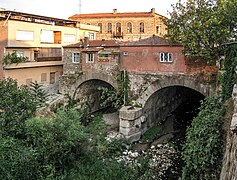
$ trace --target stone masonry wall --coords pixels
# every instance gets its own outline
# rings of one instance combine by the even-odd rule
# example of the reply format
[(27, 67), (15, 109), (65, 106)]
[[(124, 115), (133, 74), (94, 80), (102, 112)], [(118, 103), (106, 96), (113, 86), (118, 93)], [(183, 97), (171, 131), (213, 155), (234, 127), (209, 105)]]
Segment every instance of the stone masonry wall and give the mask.
[(232, 119), (229, 125), (229, 129), (227, 132), (226, 142), (226, 146), (224, 156), (222, 165), (222, 169), (220, 177), (220, 180), (236, 180), (237, 178), (237, 133), (236, 135), (237, 131), (237, 86), (236, 84), (233, 90), (232, 97), (232, 98), (234, 101), (234, 109)]

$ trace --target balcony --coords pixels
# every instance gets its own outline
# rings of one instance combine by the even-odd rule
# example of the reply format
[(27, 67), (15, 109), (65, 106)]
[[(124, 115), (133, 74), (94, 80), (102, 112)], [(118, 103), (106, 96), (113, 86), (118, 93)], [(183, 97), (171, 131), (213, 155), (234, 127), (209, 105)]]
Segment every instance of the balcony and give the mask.
[(113, 38), (123, 38), (123, 32), (113, 32)]
[(51, 61), (37, 62), (34, 61), (30, 62), (18, 63), (18, 64), (16, 63), (5, 66), (4, 67), (5, 70), (16, 69), (29, 68), (40, 67), (55, 66), (59, 66), (63, 65), (63, 61)]

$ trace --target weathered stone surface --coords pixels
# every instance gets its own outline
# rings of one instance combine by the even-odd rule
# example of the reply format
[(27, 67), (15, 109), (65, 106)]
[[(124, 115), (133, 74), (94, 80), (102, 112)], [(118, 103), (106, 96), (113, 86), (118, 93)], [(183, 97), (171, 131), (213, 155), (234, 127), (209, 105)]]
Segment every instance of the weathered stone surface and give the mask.
[(134, 127), (128, 128), (120, 127), (119, 130), (120, 133), (125, 136), (129, 136), (135, 134), (142, 131), (141, 130), (139, 127)]
[(233, 131), (237, 130), (237, 113), (234, 113), (232, 117), (232, 119), (230, 129)]
[(141, 137), (141, 132), (137, 132), (137, 133), (130, 135), (125, 136), (125, 139), (129, 141), (130, 142), (134, 142), (138, 141)]
[(122, 107), (119, 111), (119, 115), (120, 119), (128, 120), (132, 120), (132, 121), (139, 118), (142, 114), (142, 108), (135, 108), (137, 107), (132, 108), (128, 106), (126, 106)]

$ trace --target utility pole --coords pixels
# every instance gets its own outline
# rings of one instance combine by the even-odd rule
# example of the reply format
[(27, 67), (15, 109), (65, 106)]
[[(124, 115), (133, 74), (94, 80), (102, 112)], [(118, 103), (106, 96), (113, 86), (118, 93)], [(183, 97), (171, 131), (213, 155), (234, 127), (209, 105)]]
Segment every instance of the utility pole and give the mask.
[(79, 0), (79, 14), (81, 14), (81, 0)]

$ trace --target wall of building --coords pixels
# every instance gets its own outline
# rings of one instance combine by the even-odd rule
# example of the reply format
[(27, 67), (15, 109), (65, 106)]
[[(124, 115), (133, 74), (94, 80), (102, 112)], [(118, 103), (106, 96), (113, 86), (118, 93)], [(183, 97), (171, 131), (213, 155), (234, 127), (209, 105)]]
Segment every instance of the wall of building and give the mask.
[(77, 63), (73, 63), (72, 60), (72, 53), (80, 53), (80, 49), (78, 48), (64, 48), (63, 61), (64, 62), (63, 67), (63, 74), (65, 75), (69, 74), (73, 74), (80, 73), (82, 70), (82, 64), (81, 62)]
[(0, 21), (0, 25), (1, 29), (0, 30), (1, 30), (0, 35), (0, 79), (4, 78), (3, 77), (3, 70), (2, 63), (1, 61), (4, 56), (4, 50), (7, 44), (8, 30), (8, 26), (4, 26), (5, 21)]
[[(147, 38), (155, 34), (156, 35), (162, 36), (167, 33), (166, 32), (166, 27), (162, 21), (160, 20), (161, 16), (157, 15), (153, 16), (145, 17), (132, 17), (134, 16), (129, 17), (129, 16), (121, 18), (105, 18), (107, 17), (101, 18), (86, 18), (84, 19), (82, 18), (78, 20), (82, 23), (89, 24), (96, 26), (100, 23), (102, 23), (102, 33), (97, 33), (97, 39), (113, 39), (113, 33), (116, 32), (116, 23), (121, 23), (121, 31), (123, 35), (123, 38), (119, 38), (120, 40), (125, 41), (133, 41), (141, 39)], [(127, 30), (127, 25), (128, 21), (132, 23), (132, 33), (128, 33)], [(144, 33), (140, 33), (140, 23), (144, 21)], [(112, 33), (108, 33), (108, 23), (112, 23)], [(159, 26), (157, 25), (161, 25), (161, 32), (159, 33), (156, 32), (156, 26)]]
[[(8, 46), (11, 47), (60, 47), (63, 45), (67, 45), (73, 43), (71, 42), (69, 43), (64, 41), (64, 35), (67, 34), (72, 34), (76, 36), (76, 40), (74, 43), (80, 40), (81, 37), (79, 32), (79, 28), (61, 26), (57, 26), (42, 24), (19, 21), (9, 20), (8, 23), (9, 34), (8, 37)], [(41, 30), (46, 30), (57, 31), (61, 32), (61, 40), (60, 44), (46, 43), (41, 43)], [(33, 31), (34, 33), (34, 40), (32, 41), (26, 41), (16, 40), (16, 32), (17, 30), (28, 31)]]
[[(182, 47), (158, 46), (154, 47), (150, 46), (138, 46), (136, 47), (121, 47), (121, 51), (123, 52), (127, 52), (127, 55), (122, 54), (121, 61), (121, 67), (122, 69), (126, 69), (127, 71), (144, 72), (177, 72), (181, 73), (186, 72), (187, 68), (185, 64), (185, 58), (183, 54), (182, 53)], [(160, 53), (162, 52), (168, 52), (173, 54), (173, 62), (160, 62)]]
[(18, 68), (10, 69), (5, 69), (4, 72), (6, 78), (9, 77), (13, 79), (17, 80), (19, 85), (28, 84), (31, 82), (37, 81), (39, 83), (46, 84), (50, 84), (50, 73), (55, 73), (55, 82), (58, 81), (61, 75), (63, 70), (62, 65), (57, 66), (39, 67)]

